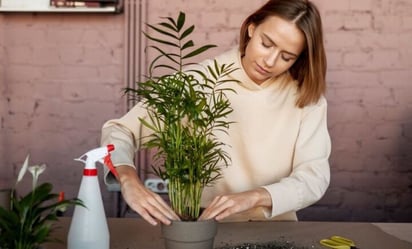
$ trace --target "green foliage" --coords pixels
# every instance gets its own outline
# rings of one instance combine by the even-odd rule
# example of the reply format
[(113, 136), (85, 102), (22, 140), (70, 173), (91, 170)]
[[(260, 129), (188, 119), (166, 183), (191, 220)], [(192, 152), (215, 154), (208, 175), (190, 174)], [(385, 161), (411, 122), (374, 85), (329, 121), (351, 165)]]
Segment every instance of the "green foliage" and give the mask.
[(37, 249), (43, 243), (56, 240), (50, 239), (50, 233), (53, 228), (53, 221), (57, 221), (57, 213), (60, 209), (65, 208), (71, 205), (83, 205), (81, 201), (77, 199), (58, 200), (58, 194), (51, 193), (52, 189), (52, 185), (49, 183), (44, 183), (34, 188), (36, 189), (22, 197), (11, 196), (11, 205), (10, 209), (6, 209), (0, 206), (0, 248), (5, 249)]
[[(176, 20), (170, 17), (164, 18), (165, 21), (155, 25), (147, 24), (150, 29), (159, 36), (155, 36), (145, 33), (146, 37), (155, 44), (148, 47), (155, 50), (158, 54), (149, 65), (149, 75), (146, 81), (138, 83), (138, 89), (127, 88), (126, 92), (139, 99), (148, 107), (149, 120), (140, 119), (143, 125), (153, 132), (143, 145), (148, 149), (157, 149), (154, 159), (154, 171), (161, 179), (168, 180), (169, 195), (172, 207), (183, 220), (196, 220), (200, 214), (200, 201), (203, 188), (220, 177), (220, 170), (222, 166), (228, 166), (230, 159), (226, 152), (222, 149), (223, 145), (215, 136), (216, 132), (226, 132), (230, 124), (225, 118), (233, 111), (224, 93), (231, 90), (223, 88), (223, 84), (229, 81), (226, 76), (234, 71), (233, 64), (227, 65), (220, 65), (215, 61), (214, 65), (201, 70), (194, 70), (184, 71), (184, 67), (191, 65), (191, 62), (186, 62), (216, 45), (207, 45), (196, 47), (190, 37), (195, 28), (193, 24), (186, 29), (185, 22), (185, 14), (181, 12)], [(159, 69), (170, 72), (159, 76), (154, 75)], [(164, 167), (156, 167), (159, 163)]]

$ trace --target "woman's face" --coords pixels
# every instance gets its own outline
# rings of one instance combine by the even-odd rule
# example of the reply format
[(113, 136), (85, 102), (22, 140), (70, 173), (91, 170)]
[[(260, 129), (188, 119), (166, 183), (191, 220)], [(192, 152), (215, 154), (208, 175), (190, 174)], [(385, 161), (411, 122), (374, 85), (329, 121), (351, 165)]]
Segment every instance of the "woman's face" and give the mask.
[(305, 38), (303, 32), (293, 23), (276, 16), (266, 17), (265, 21), (258, 25), (252, 24), (248, 25), (248, 34), (250, 38), (245, 50), (245, 54), (242, 60), (242, 64), (247, 74), (256, 84), (260, 84), (269, 78), (278, 76), (289, 69), (297, 59), (305, 46)]

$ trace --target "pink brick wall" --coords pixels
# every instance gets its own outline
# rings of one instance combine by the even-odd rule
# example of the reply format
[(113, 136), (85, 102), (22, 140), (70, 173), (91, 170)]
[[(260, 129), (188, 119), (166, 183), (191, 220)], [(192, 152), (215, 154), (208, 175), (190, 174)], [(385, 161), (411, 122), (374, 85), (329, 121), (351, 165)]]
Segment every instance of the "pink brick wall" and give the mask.
[[(40, 180), (49, 180), (55, 184), (55, 191), (65, 190), (67, 196), (76, 196), (82, 173), (82, 165), (72, 160), (86, 151), (99, 145), (100, 129), (104, 121), (112, 117), (121, 115), (124, 111), (124, 107), (121, 90), (124, 66), (124, 44), (123, 15), (66, 14), (30, 14), (13, 13), (0, 15), (1, 42), (0, 47), (2, 52), (1, 61), (1, 131), (0, 136), (2, 169), (6, 169), (6, 174), (1, 173), (3, 184), (13, 182), (26, 155), (30, 152), (32, 164), (46, 162), (49, 167)], [(30, 178), (28, 174), (25, 182), (30, 183)], [(106, 196), (109, 202), (113, 194)]]
[[(336, 220), (412, 221), (412, 86), (410, 82), (412, 75), (412, 2), (399, 0), (314, 0), (320, 8), (323, 17), (328, 61), (328, 75), (329, 125), (333, 143), (331, 162), (332, 172), (332, 184), (325, 197), (317, 204), (299, 213), (301, 219)], [(29, 151), (32, 156), (32, 162), (45, 162), (50, 165), (43, 179), (54, 181), (56, 188), (74, 194), (77, 190), (82, 167), (71, 159), (98, 145), (100, 127), (105, 120), (121, 115), (125, 110), (125, 100), (122, 96), (125, 45), (124, 36), (124, 15), (56, 14), (0, 14), (0, 116), (0, 167), (2, 171), (0, 178), (2, 184), (13, 180), (22, 161)], [(210, 57), (237, 44), (240, 23), (246, 15), (265, 1), (231, 0), (177, 1), (149, 0), (146, 11), (149, 23), (157, 22), (159, 16), (176, 15), (180, 9), (186, 12), (188, 20), (196, 25), (197, 31), (196, 36), (199, 43), (213, 43), (220, 46), (203, 57)], [(114, 194), (104, 192), (107, 214), (114, 215)]]

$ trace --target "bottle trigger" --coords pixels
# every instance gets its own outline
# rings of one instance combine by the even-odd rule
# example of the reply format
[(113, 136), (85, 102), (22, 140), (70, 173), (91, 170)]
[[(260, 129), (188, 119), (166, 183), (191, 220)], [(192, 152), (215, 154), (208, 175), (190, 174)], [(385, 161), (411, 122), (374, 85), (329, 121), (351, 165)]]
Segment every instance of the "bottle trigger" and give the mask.
[(110, 154), (108, 154), (108, 155), (104, 157), (104, 164), (108, 167), (110, 171), (115, 177), (119, 182), (119, 177), (118, 173), (113, 164), (111, 160)]

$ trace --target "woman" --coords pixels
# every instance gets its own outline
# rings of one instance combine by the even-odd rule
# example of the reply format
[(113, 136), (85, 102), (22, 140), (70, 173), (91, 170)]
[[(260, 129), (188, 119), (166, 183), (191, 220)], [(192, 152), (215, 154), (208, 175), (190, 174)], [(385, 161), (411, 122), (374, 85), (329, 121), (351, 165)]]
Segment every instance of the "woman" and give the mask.
[[(240, 69), (229, 75), (241, 83), (229, 83), (236, 93), (228, 95), (233, 111), (228, 119), (235, 122), (229, 128), (228, 135), (220, 138), (224, 143), (230, 145), (226, 149), (231, 158), (231, 165), (222, 171), (222, 178), (214, 185), (204, 190), (202, 204), (206, 208), (200, 218), (222, 220), (296, 220), (296, 211), (312, 204), (321, 198), (328, 187), (330, 175), (328, 159), (331, 147), (326, 121), (327, 105), (324, 97), (326, 64), (320, 15), (313, 3), (303, 0), (270, 0), (245, 20), (241, 29), (240, 46), (215, 58), (221, 64), (229, 64), (233, 62)], [(145, 188), (138, 178), (133, 165), (133, 157), (140, 139), (143, 135), (136, 117), (143, 115), (141, 106), (137, 106), (120, 119), (108, 121), (103, 127), (102, 136), (102, 144), (115, 143), (117, 148), (111, 157), (119, 173), (122, 193), (128, 205), (150, 223), (156, 225), (158, 221), (167, 224), (178, 217), (164, 201), (161, 197)], [(214, 62), (211, 60), (201, 63), (207, 65)], [(112, 180), (109, 175), (106, 179), (108, 183)]]

